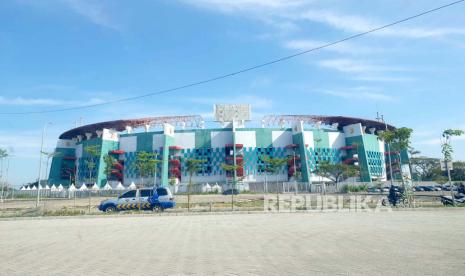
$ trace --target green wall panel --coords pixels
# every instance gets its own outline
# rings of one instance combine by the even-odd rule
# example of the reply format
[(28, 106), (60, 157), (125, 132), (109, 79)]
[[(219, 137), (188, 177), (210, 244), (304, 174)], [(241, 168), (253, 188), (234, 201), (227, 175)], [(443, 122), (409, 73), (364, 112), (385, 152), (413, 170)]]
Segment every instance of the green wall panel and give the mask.
[(169, 160), (170, 152), (169, 147), (173, 145), (174, 145), (174, 137), (172, 137), (168, 135), (164, 135), (163, 156), (162, 163), (161, 182), (161, 186), (166, 187), (169, 185)]
[(328, 132), (327, 132), (323, 130), (318, 130), (314, 129), (316, 130), (312, 130), (313, 134), (314, 146), (316, 148), (328, 148), (329, 146), (329, 137)]
[(360, 175), (361, 181), (366, 182), (371, 182), (371, 176), (369, 170), (368, 163), (368, 159), (365, 148), (364, 141), (364, 137), (362, 136), (353, 136), (355, 137), (350, 137), (346, 138), (346, 144), (348, 145), (352, 145), (356, 144), (359, 146), (355, 149), (347, 151), (349, 157), (353, 155), (354, 154), (358, 154), (358, 160), (360, 172)]
[(119, 143), (120, 142), (103, 140), (102, 142), (101, 149), (101, 154), (99, 159), (98, 176), (97, 182), (96, 182), (99, 187), (103, 187), (106, 184), (107, 180), (107, 176), (105, 173), (105, 167), (106, 165), (104, 161), (104, 157), (107, 155), (110, 150), (114, 150), (119, 149)]
[(195, 130), (195, 144), (196, 148), (210, 148), (211, 146), (211, 129), (205, 130), (206, 129), (202, 129), (200, 130)]
[(305, 144), (304, 139), (303, 133), (295, 133), (297, 134), (293, 134), (292, 139), (293, 139), (293, 143), (299, 145), (298, 154), (299, 154), (301, 158), (301, 162), (302, 181), (305, 182), (311, 183), (311, 172), (308, 165), (308, 157)]
[(260, 128), (255, 130), (256, 134), (256, 147), (259, 148), (267, 148), (272, 146), (272, 130), (270, 129), (264, 129)]
[(153, 151), (153, 133), (138, 133), (136, 134), (137, 138), (137, 150), (138, 152), (142, 151), (151, 152)]
[(61, 179), (61, 172), (63, 167), (71, 168), (74, 167), (74, 160), (64, 160), (64, 156), (75, 156), (75, 148), (56, 148), (55, 151), (58, 155), (52, 158), (50, 167), (48, 183), (50, 184), (57, 185), (61, 184), (66, 187), (69, 186), (69, 178), (65, 179)]

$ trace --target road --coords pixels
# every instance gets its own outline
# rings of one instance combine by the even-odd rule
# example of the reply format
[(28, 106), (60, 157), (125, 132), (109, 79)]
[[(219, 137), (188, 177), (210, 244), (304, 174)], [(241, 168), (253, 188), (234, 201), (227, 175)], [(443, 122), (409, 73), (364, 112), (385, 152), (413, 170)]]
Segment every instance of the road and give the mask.
[(0, 221), (0, 274), (7, 275), (153, 275), (157, 274), (196, 275), (281, 275), (289, 274), (312, 275), (460, 275), (465, 271), (465, 210), (442, 209), (437, 211), (406, 211), (371, 213), (312, 213), (207, 215), (161, 216), (142, 216), (59, 218), (29, 219)]

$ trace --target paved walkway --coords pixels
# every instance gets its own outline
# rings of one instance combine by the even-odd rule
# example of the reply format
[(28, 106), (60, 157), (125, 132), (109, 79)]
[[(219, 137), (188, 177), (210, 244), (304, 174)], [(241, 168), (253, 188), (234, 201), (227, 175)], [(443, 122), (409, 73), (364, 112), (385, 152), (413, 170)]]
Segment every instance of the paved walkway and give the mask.
[(465, 210), (376, 213), (341, 213), (218, 215), (186, 216), (111, 217), (0, 221), (0, 274), (5, 275), (147, 275), (189, 274), (202, 275), (283, 275), (287, 274), (318, 275), (462, 275), (465, 270), (465, 214)]

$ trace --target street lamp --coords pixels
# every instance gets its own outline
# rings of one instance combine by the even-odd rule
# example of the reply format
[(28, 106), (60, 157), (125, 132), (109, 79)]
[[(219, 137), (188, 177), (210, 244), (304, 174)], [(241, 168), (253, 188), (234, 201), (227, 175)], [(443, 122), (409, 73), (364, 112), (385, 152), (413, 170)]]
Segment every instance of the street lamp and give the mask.
[(39, 207), (40, 197), (40, 191), (41, 187), (40, 183), (41, 179), (42, 161), (43, 150), (44, 138), (46, 131), (47, 126), (52, 124), (53, 123), (49, 122), (45, 124), (42, 131), (41, 144), (40, 150), (39, 165), (38, 179), (37, 198), (36, 206), (37, 208)]
[[(386, 143), (387, 148), (388, 152), (388, 158), (389, 166), (390, 180), (391, 188), (394, 184), (393, 181), (393, 177), (392, 162), (390, 144), (388, 143)], [(380, 122), (384, 123), (385, 129), (385, 131), (388, 131), (388, 127), (386, 122), (384, 119), (384, 115), (380, 115), (377, 111), (377, 117), (376, 119)], [(402, 166), (402, 164), (399, 165)], [(402, 173), (402, 170), (401, 171)]]

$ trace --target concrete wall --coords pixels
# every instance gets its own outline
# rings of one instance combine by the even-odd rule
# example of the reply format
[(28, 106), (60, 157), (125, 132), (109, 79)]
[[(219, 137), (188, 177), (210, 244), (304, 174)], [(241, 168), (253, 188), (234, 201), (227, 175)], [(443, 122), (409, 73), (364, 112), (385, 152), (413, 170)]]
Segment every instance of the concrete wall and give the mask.
[(189, 148), (195, 148), (195, 133), (193, 132), (184, 132), (180, 133), (175, 133), (174, 138), (174, 145), (179, 146), (186, 149)]
[(211, 134), (211, 148), (222, 148), (226, 145), (224, 144), (232, 144), (233, 142), (232, 131), (212, 131)]
[(337, 132), (328, 132), (329, 147), (338, 149), (345, 146), (345, 137), (343, 133)]
[(243, 144), (246, 148), (250, 147), (255, 148), (256, 146), (256, 132), (254, 131), (236, 131), (235, 134), (236, 144)]
[(287, 146), (288, 145), (293, 143), (292, 136), (292, 132), (290, 131), (272, 131), (272, 139), (273, 147), (278, 148), (283, 148)]
[(125, 137), (120, 137), (120, 149), (125, 151), (126, 152), (135, 152), (137, 149), (137, 137), (135, 136), (127, 136)]

